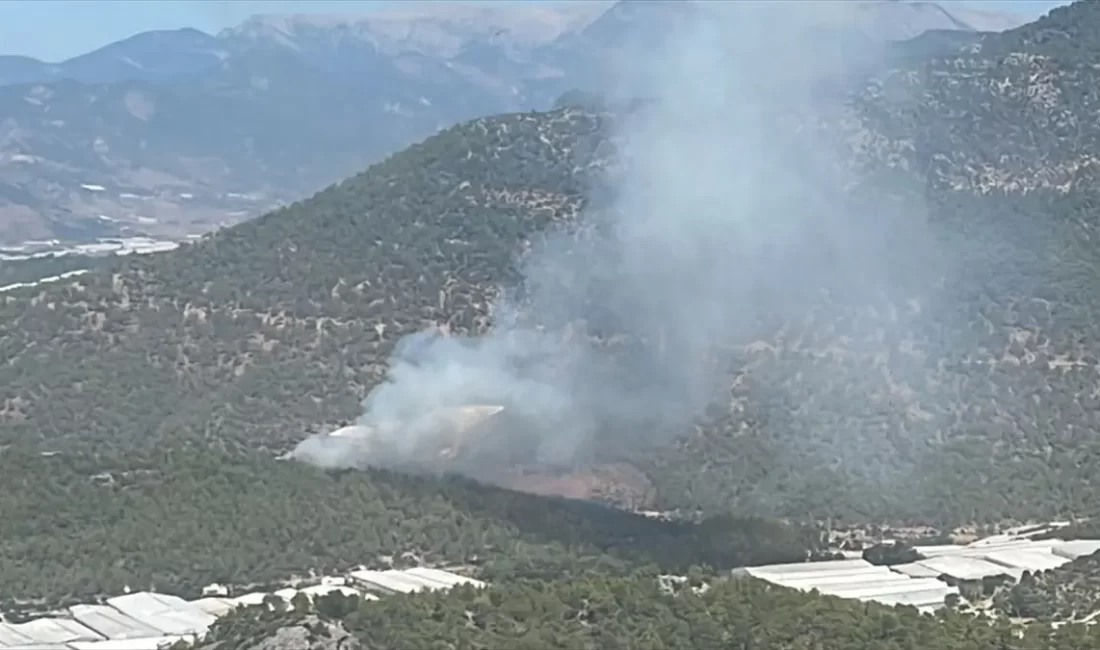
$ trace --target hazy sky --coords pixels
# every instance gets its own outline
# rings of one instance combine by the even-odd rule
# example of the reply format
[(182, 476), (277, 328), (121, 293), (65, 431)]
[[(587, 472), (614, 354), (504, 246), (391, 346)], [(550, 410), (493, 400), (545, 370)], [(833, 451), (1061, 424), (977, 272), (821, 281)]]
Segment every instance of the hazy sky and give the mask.
[[(235, 24), (256, 13), (364, 13), (406, 3), (394, 0), (0, 0), (0, 54), (20, 54), (56, 62), (145, 30), (192, 27), (212, 33)], [(1037, 17), (1054, 6), (1065, 4), (1067, 0), (946, 0), (976, 8), (1012, 12)]]

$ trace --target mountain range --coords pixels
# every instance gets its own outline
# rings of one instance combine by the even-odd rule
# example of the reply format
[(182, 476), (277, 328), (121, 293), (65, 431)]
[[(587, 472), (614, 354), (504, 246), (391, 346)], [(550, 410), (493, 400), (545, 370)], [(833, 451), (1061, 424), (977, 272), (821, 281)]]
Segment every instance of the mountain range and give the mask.
[[(275, 205), (297, 199), (358, 170), (409, 143), (459, 121), (481, 115), (546, 108), (566, 90), (604, 88), (616, 73), (612, 63), (630, 57), (631, 47), (649, 47), (671, 25), (698, 10), (692, 2), (593, 2), (548, 5), (502, 4), (494, 7), (438, 3), (410, 4), (405, 11), (379, 11), (366, 16), (259, 15), (214, 36), (191, 28), (145, 32), (56, 64), (18, 56), (0, 58), (0, 242), (131, 234), (176, 235), (203, 231), (254, 216)], [(843, 37), (898, 42), (929, 32), (950, 32), (971, 37), (1020, 25), (1020, 17), (923, 2), (872, 2), (836, 4), (820, 13), (822, 27), (842, 30)]]
[[(1100, 198), (1100, 2), (1077, 2), (1021, 27), (992, 35), (940, 29), (876, 49), (871, 35), (850, 50), (804, 46), (806, 37), (837, 45), (837, 31), (818, 21), (807, 31), (769, 31), (775, 21), (716, 30), (684, 13), (657, 13), (669, 31), (682, 19), (696, 27), (671, 71), (659, 66), (676, 52), (651, 53), (659, 91), (622, 103), (589, 91), (558, 98), (558, 109), (483, 116), (450, 126), (302, 200), (162, 253), (99, 259), (81, 275), (73, 258), (2, 261), (0, 270), (56, 277), (0, 292), (0, 580), (6, 612), (47, 611), (129, 590), (151, 589), (195, 597), (212, 581), (241, 590), (368, 565), (460, 565), (497, 584), (556, 576), (571, 585), (642, 569), (652, 576), (819, 557), (829, 532), (934, 529), (940, 538), (1038, 521), (1075, 520), (1083, 532), (1100, 517), (1098, 221)], [(380, 385), (397, 415), (451, 402), (505, 404), (517, 417), (508, 445), (471, 446), (472, 458), (430, 459), (419, 466), (330, 471), (279, 459), (312, 433), (334, 430), (360, 418)], [(1058, 611), (1094, 612), (1096, 555), (1066, 572), (1022, 579), (1022, 591), (987, 585), (1036, 615), (1035, 598), (1058, 597)], [(432, 626), (442, 640), (469, 628), (465, 605)], [(933, 636), (904, 633), (881, 647), (952, 647)], [(641, 40), (668, 32), (646, 26), (647, 5), (626, 4)], [(813, 630), (836, 602), (807, 595), (817, 606), (797, 628)], [(986, 647), (1013, 647), (1015, 604), (995, 627), (1007, 636)], [(415, 632), (430, 618), (420, 611), (393, 624)], [(919, 618), (942, 632), (968, 618)], [(792, 638), (789, 647), (849, 647), (838, 643)], [(1030, 648), (1096, 648), (1084, 643), (1021, 643)], [(66, 81), (41, 85), (40, 97), (61, 87), (96, 88)], [(105, 88), (158, 88), (149, 81), (126, 81)], [(217, 142), (217, 133), (192, 145), (196, 156)], [(873, 629), (901, 630), (895, 613)], [(407, 637), (369, 647), (416, 647)], [(509, 646), (486, 636), (482, 647)]]

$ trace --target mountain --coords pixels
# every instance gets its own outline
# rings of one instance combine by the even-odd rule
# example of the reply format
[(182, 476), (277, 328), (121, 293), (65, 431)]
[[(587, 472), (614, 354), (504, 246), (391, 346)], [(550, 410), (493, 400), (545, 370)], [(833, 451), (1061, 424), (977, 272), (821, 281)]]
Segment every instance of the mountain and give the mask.
[(218, 39), (198, 30), (184, 28), (176, 30), (157, 30), (141, 33), (57, 64), (50, 64), (26, 57), (12, 56), (0, 56), (0, 85), (47, 83), (68, 79), (91, 85), (115, 83), (136, 80), (156, 81), (181, 74), (194, 73), (210, 68), (229, 55)]
[[(714, 77), (671, 76), (700, 84), (632, 106), (498, 115), (458, 124), (304, 200), (165, 254), (111, 260), (86, 275), (0, 294), (0, 576), (15, 605), (49, 607), (73, 598), (151, 587), (192, 594), (211, 580), (239, 585), (414, 555), (420, 561), (471, 564), (495, 579), (623, 571), (651, 562), (664, 572), (797, 558), (821, 549), (818, 533), (727, 513), (811, 522), (928, 523), (942, 527), (1097, 514), (1096, 292), (1097, 106), (1096, 38), (1100, 5), (1083, 2), (950, 54), (911, 56), (857, 84), (803, 84), (801, 71), (822, 63), (819, 51), (737, 79), (742, 103), (707, 102)], [(337, 428), (362, 414), (362, 397), (381, 383), (400, 340), (436, 326), (461, 339), (543, 316), (514, 340), (542, 341), (538, 326), (569, 344), (504, 364), (523, 379), (552, 382), (597, 423), (574, 441), (556, 419), (530, 424), (542, 443), (510, 460), (443, 477), (374, 470), (330, 473), (275, 459), (310, 433)], [(626, 506), (700, 512), (710, 523), (663, 523), (611, 509), (496, 489), (484, 484), (604, 500)], [(489, 372), (509, 348), (491, 337), (481, 344), (494, 399), (528, 385)], [(417, 338), (396, 351), (413, 394), (431, 396), (436, 378), (416, 371)], [(615, 220), (616, 208), (681, 224), (653, 239), (648, 229), (667, 222)], [(735, 250), (724, 225), (746, 226), (758, 245)], [(518, 288), (514, 312), (491, 311), (503, 288)], [(644, 129), (642, 140), (621, 140), (622, 125)], [(572, 465), (552, 453), (573, 444)], [(617, 235), (646, 247), (616, 249)], [(721, 41), (752, 53), (758, 42)], [(645, 281), (615, 276), (619, 263)], [(464, 379), (453, 386), (488, 390)]]
[[(380, 11), (367, 16), (259, 15), (214, 36), (191, 29), (145, 32), (55, 65), (22, 57), (0, 57), (0, 240), (149, 233), (167, 235), (205, 231), (261, 213), (272, 206), (300, 198), (448, 125), (481, 115), (547, 107), (564, 92), (576, 88), (604, 88), (616, 73), (611, 65), (699, 10), (691, 3), (590, 2), (549, 5), (470, 6), (420, 3), (405, 11)], [(899, 40), (930, 30), (970, 31), (986, 27), (932, 3), (870, 2), (819, 11), (821, 23), (868, 40)]]

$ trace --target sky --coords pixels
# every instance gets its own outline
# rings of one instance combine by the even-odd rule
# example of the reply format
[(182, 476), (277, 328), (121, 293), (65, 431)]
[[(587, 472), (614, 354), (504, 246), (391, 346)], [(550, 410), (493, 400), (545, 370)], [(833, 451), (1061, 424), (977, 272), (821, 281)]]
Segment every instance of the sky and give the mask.
[[(261, 13), (367, 13), (407, 3), (396, 0), (0, 0), (0, 53), (29, 56), (52, 62), (75, 56), (146, 30), (191, 27), (212, 33), (241, 22), (251, 15)], [(1067, 0), (946, 0), (970, 8), (1017, 13), (1037, 17)]]

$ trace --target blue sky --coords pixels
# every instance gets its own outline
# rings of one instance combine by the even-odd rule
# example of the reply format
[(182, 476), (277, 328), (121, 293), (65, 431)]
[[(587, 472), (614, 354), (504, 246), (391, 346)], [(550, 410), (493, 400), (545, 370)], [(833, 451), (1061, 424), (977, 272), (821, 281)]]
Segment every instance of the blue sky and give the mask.
[[(56, 61), (77, 55), (145, 30), (193, 27), (212, 33), (235, 24), (256, 13), (365, 13), (404, 3), (394, 0), (0, 0), (0, 54), (21, 54), (49, 61)], [(973, 8), (1012, 12), (1036, 17), (1067, 0), (946, 0)]]

